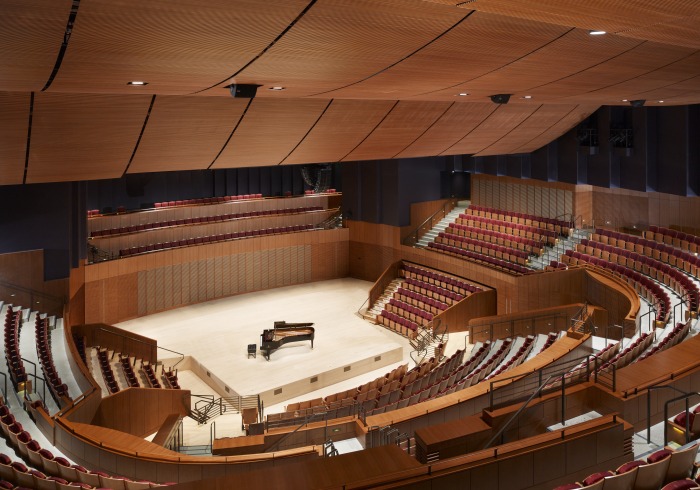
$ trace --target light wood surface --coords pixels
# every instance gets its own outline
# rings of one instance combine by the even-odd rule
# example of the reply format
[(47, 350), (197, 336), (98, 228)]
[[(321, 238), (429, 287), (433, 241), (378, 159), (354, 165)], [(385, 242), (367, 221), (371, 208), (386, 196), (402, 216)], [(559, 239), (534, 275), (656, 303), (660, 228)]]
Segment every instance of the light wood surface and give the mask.
[(30, 95), (25, 93), (0, 93), (0, 185), (19, 184), (23, 182), (25, 162), (27, 129), (29, 121)]

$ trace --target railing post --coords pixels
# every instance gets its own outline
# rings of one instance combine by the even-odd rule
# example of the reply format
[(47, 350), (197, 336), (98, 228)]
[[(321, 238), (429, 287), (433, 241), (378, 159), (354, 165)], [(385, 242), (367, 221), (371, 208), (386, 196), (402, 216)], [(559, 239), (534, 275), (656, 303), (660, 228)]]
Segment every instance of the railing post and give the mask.
[(651, 393), (652, 391), (650, 387), (647, 391), (647, 444), (650, 444), (651, 421), (650, 417), (651, 407)]
[(561, 377), (562, 383), (561, 381), (562, 386), (561, 391), (561, 400), (562, 426), (566, 425), (565, 424), (565, 400), (566, 402), (565, 395), (565, 377), (563, 373)]

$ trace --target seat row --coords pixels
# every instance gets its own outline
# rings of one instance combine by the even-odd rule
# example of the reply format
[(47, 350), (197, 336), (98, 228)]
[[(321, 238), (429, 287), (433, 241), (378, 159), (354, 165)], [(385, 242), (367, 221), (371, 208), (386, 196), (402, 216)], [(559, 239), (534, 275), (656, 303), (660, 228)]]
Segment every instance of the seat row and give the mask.
[(457, 223), (451, 223), (445, 230), (446, 232), (464, 237), (495, 244), (523, 251), (529, 254), (537, 255), (541, 255), (543, 248), (543, 244), (532, 239), (515, 236), (509, 234), (491, 230), (487, 230)]
[(567, 269), (567, 265), (563, 263), (556, 260), (551, 260), (553, 261), (550, 261), (549, 265), (545, 267), (546, 272), (547, 271), (554, 270), (563, 270)]
[(288, 214), (297, 214), (322, 210), (324, 209), (320, 206), (313, 206), (297, 208), (255, 211), (240, 213), (232, 213), (223, 215), (209, 216), (153, 222), (136, 225), (92, 231), (89, 237), (94, 238), (119, 235), (169, 227), (222, 222), (237, 219)]
[(525, 360), (532, 350), (534, 346), (535, 340), (535, 336), (528, 336), (516, 353), (505, 362), (501, 364), (483, 379), (489, 379), (517, 366)]
[(409, 338), (414, 338), (419, 327), (417, 323), (397, 314), (384, 309), (377, 317), (378, 324), (386, 327), (400, 334)]
[(513, 343), (512, 339), (508, 338), (503, 341), (500, 346), (499, 349), (494, 352), (480, 365), (466, 376), (464, 380), (465, 387), (474, 385), (485, 379), (490, 375), (509, 353)]
[(471, 293), (482, 291), (482, 288), (470, 283), (463, 279), (452, 276), (414, 264), (404, 262), (399, 272), (400, 277), (415, 279), (461, 295), (466, 296)]
[(638, 357), (650, 347), (653, 342), (655, 337), (654, 334), (646, 332), (641, 335), (623, 350), (617, 354), (598, 368), (599, 372), (610, 370), (614, 366), (616, 370), (624, 367), (635, 361)]
[(260, 199), (264, 196), (259, 193), (255, 194), (235, 195), (228, 196), (205, 198), (181, 200), (157, 202), (153, 205), (156, 209), (160, 208), (180, 206), (191, 205), (214, 204), (243, 200), (256, 199)]
[(207, 236), (160, 243), (122, 249), (119, 252), (120, 257), (124, 257), (167, 249), (211, 243), (236, 239), (262, 236), (295, 232), (315, 229), (315, 225), (310, 224), (300, 225), (254, 230)]
[(50, 450), (43, 448), (20, 423), (16, 421), (9, 408), (0, 397), (0, 431), (9, 445), (14, 448), (17, 454), (21, 457), (22, 461), (14, 461), (5, 454), (0, 453), (0, 479), (10, 482), (22, 488), (28, 488), (52, 490), (66, 490), (78, 488), (90, 489), (95, 488), (106, 488), (120, 490), (139, 490), (159, 486), (176, 484), (171, 482), (161, 484), (143, 480), (137, 481), (99, 471), (91, 471), (80, 465), (72, 464), (66, 459), (60, 456), (54, 456)]
[(616, 356), (619, 351), (620, 342), (606, 345), (603, 349), (592, 355), (588, 356), (573, 367), (562, 376), (558, 376), (546, 385), (544, 389), (550, 389), (560, 387), (563, 381), (564, 385), (581, 381), (585, 381), (589, 379), (590, 375), (594, 373), (597, 367), (608, 363), (612, 358)]
[(662, 242), (669, 245), (694, 253), (700, 252), (700, 236), (695, 235), (663, 227), (654, 226), (650, 226), (648, 231), (645, 235), (653, 235), (648, 237), (658, 242)]
[(119, 354), (119, 362), (122, 368), (123, 373), (127, 381), (128, 387), (140, 387), (140, 383), (137, 378), (132, 365), (130, 357)]
[(700, 291), (694, 281), (677, 269), (657, 260), (635, 252), (587, 239), (583, 239), (577, 247), (578, 250), (633, 269), (663, 283), (683, 297), (687, 296), (689, 302), (688, 306), (691, 312), (697, 312), (700, 301)]
[(559, 234), (555, 231), (539, 228), (535, 226), (520, 224), (497, 219), (488, 218), (480, 216), (461, 213), (455, 221), (455, 223), (509, 234), (538, 241), (545, 241), (551, 245), (555, 245)]
[(106, 386), (111, 395), (120, 391), (119, 386), (113, 372), (107, 349), (98, 349), (97, 355), (100, 367), (103, 378)]
[(573, 228), (572, 223), (554, 218), (549, 218), (535, 215), (504, 210), (482, 206), (474, 205), (470, 205), (466, 211), (481, 216), (503, 219), (505, 220), (528, 225), (533, 225), (555, 231), (562, 235), (568, 235)]
[(681, 323), (677, 323), (670, 333), (663, 338), (660, 342), (649, 350), (645, 352), (640, 356), (639, 360), (642, 360), (664, 350), (674, 346), (683, 341), (683, 340), (687, 335), (690, 329), (690, 322), (686, 322), (685, 324)]
[(435, 242), (431, 242), (427, 245), (431, 250), (459, 257), (459, 258), (481, 263), (495, 269), (499, 269), (506, 272), (519, 275), (531, 273), (531, 269), (518, 264), (479, 253)]
[(6, 362), (11, 379), (16, 390), (19, 391), (18, 384), (27, 380), (27, 377), (22, 358), (20, 354), (19, 345), (19, 336), (22, 323), (22, 311), (21, 307), (14, 309), (11, 305), (7, 309), (4, 327), (4, 341)]
[(402, 284), (404, 288), (419, 294), (428, 299), (432, 299), (439, 303), (434, 306), (439, 307), (441, 304), (448, 306), (455, 304), (465, 298), (469, 293), (466, 295), (446, 289), (440, 286), (433, 284), (414, 278), (405, 278)]
[(49, 319), (44, 315), (43, 317), (37, 313), (35, 321), (35, 332), (37, 353), (40, 363), (41, 369), (48, 384), (50, 391), (58, 406), (64, 406), (72, 401), (69, 395), (67, 386), (61, 379), (56, 370), (53, 360), (51, 348), (51, 337), (49, 331)]
[(623, 464), (614, 471), (606, 471), (593, 473), (580, 482), (558, 486), (553, 490), (569, 490), (581, 488), (586, 488), (590, 490), (623, 489), (639, 490), (658, 489), (663, 486), (663, 490), (678, 490), (686, 488), (697, 488), (697, 482), (692, 486), (685, 486), (672, 483), (687, 478), (694, 472), (694, 463), (698, 450), (698, 443), (694, 444), (674, 450), (666, 448), (654, 452), (645, 459), (634, 460)]
[(667, 293), (656, 283), (652, 279), (624, 266), (607, 261), (601, 258), (594, 257), (571, 250), (567, 250), (564, 256), (562, 254), (562, 261), (575, 265), (579, 263), (587, 263), (610, 270), (627, 279), (627, 282), (631, 284), (638, 294), (644, 298), (653, 305), (656, 316), (656, 321), (664, 325), (668, 321), (671, 305), (671, 300)]
[(412, 290), (410, 285), (406, 285), (408, 289), (400, 287), (393, 294), (393, 299), (396, 299), (402, 302), (416, 307), (433, 315), (437, 315), (448, 308), (448, 305), (432, 298)]
[(522, 265), (526, 265), (530, 255), (526, 252), (508, 247), (495, 244), (444, 232), (440, 232), (435, 239), (435, 242), (472, 251), (516, 263)]
[(416, 323), (426, 328), (432, 321), (434, 316), (433, 314), (418, 307), (411, 305), (400, 300), (399, 299), (391, 298), (385, 306), (385, 310), (392, 313), (395, 313)]

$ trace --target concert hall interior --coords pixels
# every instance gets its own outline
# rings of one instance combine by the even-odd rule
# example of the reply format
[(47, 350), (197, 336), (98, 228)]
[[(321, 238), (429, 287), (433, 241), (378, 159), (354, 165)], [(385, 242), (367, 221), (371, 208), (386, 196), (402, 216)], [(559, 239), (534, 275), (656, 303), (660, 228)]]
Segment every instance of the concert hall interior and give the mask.
[(163, 486), (181, 489), (521, 489), (588, 488), (623, 489), (700, 488), (696, 467), (700, 434), (700, 271), (700, 3), (683, 0), (530, 1), (518, 0), (239, 0), (196, 2), (183, 0), (0, 0), (0, 313), (4, 322), (4, 362), (0, 362), (0, 488), (133, 490)]

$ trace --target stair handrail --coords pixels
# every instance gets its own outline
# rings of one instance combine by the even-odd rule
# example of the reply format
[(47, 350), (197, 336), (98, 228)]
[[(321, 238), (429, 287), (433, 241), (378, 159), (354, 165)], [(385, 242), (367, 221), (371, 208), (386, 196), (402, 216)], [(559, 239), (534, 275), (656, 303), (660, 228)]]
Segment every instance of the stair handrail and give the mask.
[(423, 235), (418, 236), (420, 232), (426, 224), (430, 223), (428, 230), (433, 228), (434, 224), (433, 221), (437, 215), (441, 214), (440, 219), (444, 218), (450, 211), (456, 207), (458, 203), (458, 199), (450, 199), (444, 203), (442, 207), (426, 219), (406, 236), (402, 241), (402, 244), (408, 246), (414, 246)]
[[(648, 387), (647, 390), (647, 444), (651, 444), (651, 416), (650, 418), (651, 410), (651, 394), (652, 390), (670, 389), (679, 393), (682, 395), (680, 399), (689, 394), (673, 386), (669, 385), (663, 385), (657, 384)], [(666, 417), (664, 417), (664, 438), (666, 441)], [(666, 411), (666, 405), (665, 407), (665, 413)]]
[(668, 408), (669, 404), (681, 400), (685, 400), (685, 442), (686, 444), (690, 442), (690, 432), (689, 401), (690, 398), (695, 396), (700, 397), (700, 393), (696, 392), (689, 392), (682, 395), (666, 401), (664, 405), (664, 446), (666, 446), (668, 438), (667, 436), (668, 430), (668, 424), (666, 423), (668, 419)]
[(312, 420), (318, 416), (323, 416), (327, 415), (327, 412), (318, 412), (306, 416), (300, 425), (296, 427), (293, 431), (287, 433), (268, 448), (264, 452), (271, 452), (275, 448), (280, 445), (280, 443), (287, 439), (304, 427), (309, 424)]

